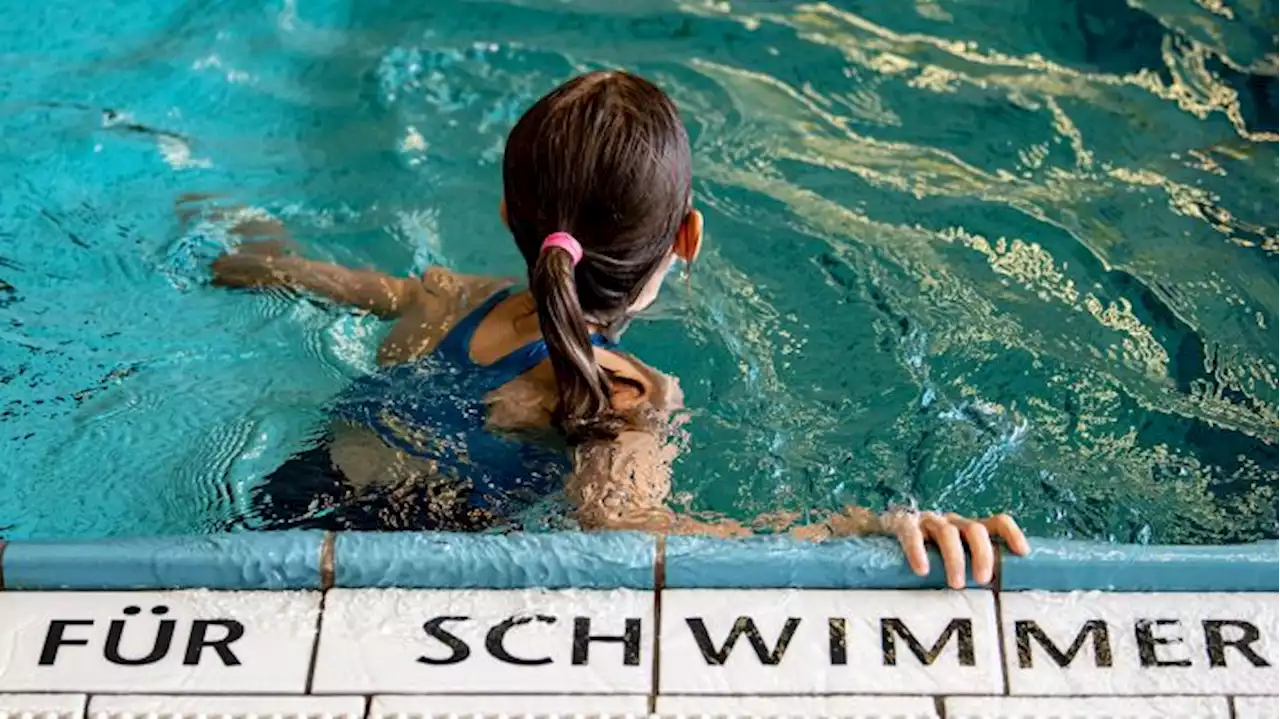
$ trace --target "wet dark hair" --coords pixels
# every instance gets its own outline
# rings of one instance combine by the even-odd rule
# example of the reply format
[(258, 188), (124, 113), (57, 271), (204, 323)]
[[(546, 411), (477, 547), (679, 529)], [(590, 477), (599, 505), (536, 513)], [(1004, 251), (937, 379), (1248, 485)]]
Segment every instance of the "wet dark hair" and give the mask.
[[(507, 140), (503, 168), (507, 222), (529, 268), (530, 286), (556, 378), (559, 397), (555, 420), (571, 445), (614, 437), (629, 421), (612, 409), (612, 376), (597, 364), (586, 327), (588, 321), (601, 325), (614, 337), (630, 319), (625, 313), (672, 250), (676, 236), (690, 208), (692, 175), (690, 141), (673, 102), (650, 81), (624, 72), (594, 72), (571, 79), (535, 103), (519, 120)], [(554, 232), (568, 232), (581, 243), (585, 255), (576, 268), (568, 251), (540, 249), (545, 238)]]

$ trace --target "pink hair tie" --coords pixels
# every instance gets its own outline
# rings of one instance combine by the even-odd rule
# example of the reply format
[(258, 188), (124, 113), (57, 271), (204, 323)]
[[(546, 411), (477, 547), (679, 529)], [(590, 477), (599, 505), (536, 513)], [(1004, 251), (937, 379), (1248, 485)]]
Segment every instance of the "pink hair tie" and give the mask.
[(563, 250), (569, 254), (572, 260), (572, 264), (576, 267), (584, 257), (584, 251), (581, 245), (571, 234), (564, 232), (556, 232), (546, 237), (541, 246), (541, 252), (545, 252), (551, 248), (555, 248)]

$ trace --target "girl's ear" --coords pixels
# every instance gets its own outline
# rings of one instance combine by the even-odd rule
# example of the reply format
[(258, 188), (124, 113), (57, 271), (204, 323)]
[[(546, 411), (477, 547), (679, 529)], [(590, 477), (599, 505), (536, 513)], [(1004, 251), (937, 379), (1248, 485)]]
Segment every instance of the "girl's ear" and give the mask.
[(674, 248), (675, 254), (686, 262), (692, 264), (696, 259), (701, 250), (703, 235), (703, 218), (700, 212), (696, 210), (690, 210), (684, 219), (678, 232)]
[(508, 219), (506, 203), (505, 204), (505, 198), (500, 201), (499, 209), (499, 213), (502, 221), (505, 226), (510, 230)]

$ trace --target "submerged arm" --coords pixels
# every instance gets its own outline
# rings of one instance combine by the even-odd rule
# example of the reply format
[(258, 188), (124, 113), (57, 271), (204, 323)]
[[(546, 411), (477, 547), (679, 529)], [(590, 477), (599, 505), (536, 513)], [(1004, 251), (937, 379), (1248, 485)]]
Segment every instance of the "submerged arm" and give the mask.
[(399, 278), (375, 271), (351, 269), (340, 265), (309, 260), (297, 256), (280, 254), (276, 243), (263, 243), (259, 246), (245, 245), (237, 252), (221, 256), (213, 262), (214, 285), (241, 288), (259, 288), (282, 287), (314, 293), (336, 302), (366, 310), (383, 317), (395, 317), (416, 302), (423, 293), (422, 284), (414, 279)]
[(675, 534), (706, 534), (720, 536), (750, 536), (751, 530), (734, 520), (705, 521), (677, 513), (666, 506), (665, 501), (670, 492), (670, 472), (677, 450), (651, 433), (638, 431), (625, 431), (613, 441), (592, 442), (575, 448), (575, 470), (566, 487), (566, 492), (575, 509), (576, 519), (585, 530), (605, 529), (650, 531)]
[[(731, 519), (703, 520), (671, 510), (664, 503), (670, 491), (671, 466), (677, 451), (653, 433), (635, 431), (622, 433), (615, 441), (590, 443), (575, 449), (575, 471), (565, 490), (575, 507), (577, 519), (584, 529), (636, 530), (672, 534), (699, 534), (724, 537), (745, 537), (754, 534), (748, 526)], [(913, 571), (924, 577), (929, 571), (925, 542), (935, 542), (941, 554), (950, 586), (961, 589), (965, 583), (965, 546), (969, 547), (975, 581), (986, 584), (995, 570), (992, 536), (1003, 538), (1015, 553), (1024, 554), (1029, 550), (1023, 533), (1007, 514), (974, 521), (954, 514), (895, 512), (880, 514), (865, 508), (849, 506), (817, 523), (790, 528), (792, 537), (814, 540), (872, 534), (896, 536)], [(769, 518), (761, 517), (759, 523), (772, 523)]]

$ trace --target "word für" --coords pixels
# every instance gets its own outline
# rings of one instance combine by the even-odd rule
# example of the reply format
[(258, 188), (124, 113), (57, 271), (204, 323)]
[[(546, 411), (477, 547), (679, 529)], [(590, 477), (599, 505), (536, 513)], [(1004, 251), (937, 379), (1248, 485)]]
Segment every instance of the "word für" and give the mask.
[[(210, 650), (224, 666), (235, 666), (241, 663), (232, 648), (232, 644), (244, 636), (245, 628), (239, 621), (231, 619), (198, 619), (190, 621), (190, 628), (182, 647), (182, 664), (189, 666), (198, 665)], [(168, 656), (173, 645), (179, 622), (173, 619), (160, 619), (149, 651), (128, 656), (121, 650), (122, 639), (126, 630), (128, 619), (114, 619), (109, 622), (106, 639), (102, 646), (102, 655), (109, 663), (125, 666), (142, 666), (154, 664)], [(40, 655), (39, 666), (53, 666), (65, 647), (86, 646), (90, 644), (91, 627), (96, 624), (96, 620), (50, 620)], [(167, 615), (171, 609), (165, 605), (158, 605), (150, 609), (150, 614), (159, 617)], [(122, 613), (127, 617), (137, 616), (143, 611), (140, 607), (131, 605), (124, 608)]]

